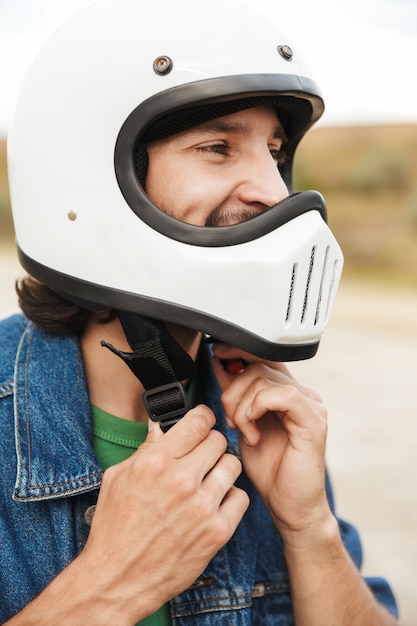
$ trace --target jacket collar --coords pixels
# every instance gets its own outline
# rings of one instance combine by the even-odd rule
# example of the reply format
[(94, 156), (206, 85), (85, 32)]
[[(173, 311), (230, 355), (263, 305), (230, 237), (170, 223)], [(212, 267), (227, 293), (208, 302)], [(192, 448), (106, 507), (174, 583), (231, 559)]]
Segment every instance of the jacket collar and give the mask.
[(37, 500), (63, 497), (92, 490), (101, 485), (102, 471), (96, 460), (92, 445), (92, 433), (90, 407), (82, 358), (78, 338), (71, 336), (56, 336), (43, 332), (29, 323), (22, 336), (17, 354), (14, 377), (15, 393), (15, 426), (18, 467), (14, 498), (18, 500)]
[[(18, 467), (14, 495), (15, 500), (37, 500), (59, 498), (87, 492), (100, 487), (103, 473), (93, 451), (91, 411), (83, 362), (78, 337), (55, 335), (42, 331), (29, 322), (21, 338), (17, 354), (14, 377), (15, 395), (15, 426)], [(199, 399), (208, 403), (216, 415), (218, 428), (229, 438), (229, 451), (238, 454), (237, 436), (236, 432), (227, 432), (218, 386), (210, 365), (211, 349), (203, 343), (197, 362), (198, 378), (201, 384)]]

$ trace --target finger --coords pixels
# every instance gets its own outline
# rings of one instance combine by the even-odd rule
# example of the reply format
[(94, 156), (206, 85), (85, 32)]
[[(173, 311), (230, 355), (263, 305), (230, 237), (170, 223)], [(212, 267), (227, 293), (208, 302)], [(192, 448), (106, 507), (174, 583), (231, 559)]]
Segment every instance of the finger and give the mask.
[(226, 450), (227, 446), (227, 440), (219, 431), (212, 429), (215, 419), (211, 410), (202, 404), (188, 413), (164, 435), (158, 424), (154, 426), (144, 443), (138, 450), (139, 455), (151, 446), (155, 446), (153, 451), (164, 455), (167, 464), (172, 460), (181, 460), (185, 464), (183, 471), (192, 475), (200, 484), (206, 475), (214, 467)]
[[(211, 430), (207, 437), (190, 452), (187, 456), (182, 458), (182, 462), (186, 463), (184, 471), (193, 474), (201, 484), (203, 483), (208, 475), (215, 470), (218, 464), (222, 467), (222, 460), (227, 448), (227, 439), (217, 430)], [(228, 487), (232, 484), (241, 471), (239, 459), (233, 459), (238, 465), (236, 473)]]
[[(220, 344), (220, 351), (218, 355), (214, 355), (212, 361), (213, 370), (217, 378), (220, 387), (223, 392), (227, 390), (233, 391), (237, 399), (242, 395), (245, 386), (258, 377), (269, 379), (284, 385), (292, 385), (297, 387), (303, 395), (318, 402), (322, 402), (322, 397), (314, 390), (306, 386), (295, 379), (283, 363), (276, 363), (259, 359), (254, 360), (250, 362), (245, 361), (243, 357), (250, 358), (246, 353), (230, 347), (225, 344)], [(227, 354), (229, 357), (234, 356), (227, 362), (232, 363), (237, 359), (236, 355), (241, 353), (242, 362), (246, 364), (237, 374), (233, 374), (225, 364), (226, 360), (220, 357)]]
[[(259, 390), (254, 396), (251, 404), (246, 410), (244, 418), (240, 416), (236, 420), (250, 420), (254, 423), (266, 414), (275, 414), (293, 442), (296, 440), (300, 442), (317, 444), (325, 442), (327, 434), (327, 412), (325, 407), (320, 403), (307, 398), (294, 386), (289, 385), (276, 388), (272, 384)], [(245, 427), (241, 428), (245, 433)]]
[[(215, 373), (222, 391), (226, 388), (236, 376), (241, 374), (245, 371), (247, 367), (257, 363), (262, 364), (278, 374), (283, 383), (295, 384), (306, 396), (318, 401), (322, 401), (322, 397), (313, 389), (299, 382), (292, 374), (285, 363), (265, 360), (250, 354), (237, 348), (221, 342), (214, 344), (213, 351), (213, 368), (215, 367), (214, 362), (218, 363)], [(238, 369), (237, 362), (241, 363), (242, 367)]]
[(323, 404), (307, 397), (294, 385), (276, 385), (271, 381), (265, 381), (265, 385), (259, 385), (258, 391), (254, 395), (251, 406), (246, 410), (246, 417), (249, 419), (256, 419), (261, 415), (267, 411), (280, 412), (278, 413), (289, 415), (294, 423), (301, 427), (309, 426), (311, 423), (311, 416), (314, 415), (321, 419), (327, 417), (327, 413)]
[(263, 377), (272, 379), (283, 384), (287, 384), (291, 382), (296, 382), (284, 371), (277, 366), (283, 364), (275, 364), (275, 367), (271, 367), (268, 362), (260, 360), (249, 362), (242, 358), (235, 357), (226, 359), (213, 354), (212, 362), (212, 366), (220, 387), (222, 391), (226, 391), (233, 385), (234, 394), (239, 397), (244, 389), (249, 385), (252, 380)]
[(170, 449), (174, 458), (180, 458), (188, 454), (203, 441), (207, 438), (215, 423), (215, 418), (213, 412), (206, 405), (199, 405), (189, 411), (171, 428), (164, 434), (162, 438), (158, 438), (158, 443), (166, 445), (167, 449)]
[(226, 494), (234, 484), (242, 471), (242, 465), (240, 460), (233, 454), (223, 454), (212, 468), (211, 471), (206, 474), (202, 486), (205, 491), (209, 493), (211, 497), (218, 501), (219, 506)]
[[(276, 370), (281, 372), (287, 376), (293, 378), (286, 364), (278, 361), (269, 361), (255, 356), (236, 347), (223, 343), (219, 342), (214, 344), (213, 349), (213, 355), (222, 361), (230, 361), (241, 360), (245, 363), (263, 363)], [(231, 372), (229, 373), (242, 373), (240, 372)]]
[(311, 415), (316, 412), (319, 416), (321, 410), (325, 414), (323, 405), (306, 397), (296, 385), (284, 385), (268, 378), (259, 377), (244, 384), (242, 380), (237, 381), (223, 394), (222, 399), (226, 412), (230, 419), (239, 430), (246, 443), (251, 446), (257, 445), (260, 439), (260, 430), (256, 422), (269, 413), (273, 413), (280, 422), (280, 428), (283, 424), (287, 428), (284, 417), (289, 419), (299, 427), (312, 429)]
[(246, 492), (236, 486), (232, 486), (228, 491), (223, 499), (219, 509), (219, 515), (226, 527), (226, 534), (224, 543), (229, 540), (235, 531), (237, 526), (248, 508), (250, 503), (249, 497)]
[[(225, 369), (221, 361), (216, 357), (212, 357), (212, 368), (217, 381), (220, 388), (221, 392), (225, 392), (228, 388), (232, 382), (234, 380), (235, 376), (230, 375)], [(229, 427), (233, 427), (231, 423), (228, 422)], [(226, 417), (227, 420), (227, 414)]]

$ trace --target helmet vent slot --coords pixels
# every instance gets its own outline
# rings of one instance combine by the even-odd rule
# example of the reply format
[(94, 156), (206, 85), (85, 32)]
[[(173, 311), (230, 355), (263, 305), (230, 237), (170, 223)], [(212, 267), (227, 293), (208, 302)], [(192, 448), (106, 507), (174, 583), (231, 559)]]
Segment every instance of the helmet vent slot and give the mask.
[(311, 278), (313, 270), (316, 251), (316, 246), (313, 246), (311, 251), (309, 267), (308, 272), (305, 292), (304, 296), (303, 307), (301, 317), (301, 323), (304, 323), (305, 318), (308, 306), (309, 288), (310, 288)]
[(295, 263), (293, 264), (290, 288), (288, 300), (286, 316), (286, 323), (288, 323), (290, 319), (292, 309), (293, 297), (294, 293), (295, 283), (297, 264)]
[[(325, 278), (327, 274), (327, 270), (330, 248), (328, 245), (326, 248), (321, 279), (318, 297), (316, 312), (314, 323), (316, 326), (320, 318), (322, 299), (323, 301), (323, 291)], [(328, 301), (327, 303), (326, 310), (328, 307)], [(327, 316), (327, 310), (326, 312), (326, 318)]]
[(339, 260), (336, 259), (333, 266), (333, 272), (331, 281), (329, 289), (328, 297), (326, 306), (325, 317), (325, 321), (326, 323), (329, 316), (330, 310), (330, 304), (331, 306), (333, 292), (337, 283), (337, 277), (339, 264)]

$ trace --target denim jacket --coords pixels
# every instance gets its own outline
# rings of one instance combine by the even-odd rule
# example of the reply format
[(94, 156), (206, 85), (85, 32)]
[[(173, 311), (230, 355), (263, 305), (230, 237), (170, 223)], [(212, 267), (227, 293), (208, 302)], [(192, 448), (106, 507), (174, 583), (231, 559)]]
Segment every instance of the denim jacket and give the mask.
[[(0, 323), (0, 624), (15, 615), (83, 550), (89, 531), (87, 511), (97, 500), (103, 473), (93, 453), (89, 397), (78, 338), (51, 335), (37, 329), (21, 315), (15, 315)], [(260, 625), (287, 626), (294, 624), (288, 577), (281, 542), (268, 514), (253, 486), (243, 474), (238, 483), (249, 493), (251, 505), (231, 540), (214, 558), (202, 575), (192, 586), (170, 602), (173, 626), (237, 626)], [(206, 396), (218, 419), (218, 428), (227, 435), (231, 447), (237, 447), (236, 433), (227, 431), (219, 399), (219, 392), (209, 366), (208, 354), (203, 354), (200, 364), (207, 380)], [(357, 567), (361, 565), (361, 546), (355, 528), (339, 520), (343, 540)], [(395, 614), (395, 602), (389, 586), (383, 579), (374, 578), (366, 580), (374, 594)], [(331, 489), (328, 484), (328, 498), (333, 509)]]

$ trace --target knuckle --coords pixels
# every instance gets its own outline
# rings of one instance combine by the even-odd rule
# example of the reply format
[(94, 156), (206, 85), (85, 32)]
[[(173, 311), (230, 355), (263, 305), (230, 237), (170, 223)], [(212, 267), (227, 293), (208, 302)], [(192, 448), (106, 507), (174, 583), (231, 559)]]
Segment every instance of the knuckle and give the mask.
[(240, 475), (242, 471), (242, 463), (234, 454), (228, 453), (223, 456), (227, 464), (227, 468), (229, 473), (234, 479)]
[(233, 404), (233, 395), (231, 391), (229, 386), (221, 395), (221, 401), (224, 409), (227, 415), (230, 411)]
[(294, 385), (289, 384), (284, 387), (288, 403), (293, 404), (297, 403), (301, 400), (302, 395), (299, 389)]
[(209, 437), (219, 450), (220, 451), (224, 453), (227, 448), (227, 440), (225, 436), (219, 431), (215, 429), (214, 429), (210, 431)]
[(252, 387), (253, 391), (255, 394), (265, 389), (266, 386), (269, 386), (269, 382), (268, 382), (264, 379), (266, 378), (258, 377), (252, 381)]
[(213, 521), (211, 525), (210, 532), (212, 537), (212, 541), (216, 543), (219, 548), (223, 546), (228, 540), (232, 532), (231, 525), (227, 519), (223, 517), (217, 516)]
[(223, 456), (215, 469), (215, 474), (217, 483), (222, 488), (224, 495), (233, 487), (235, 482), (242, 472), (242, 462), (232, 454), (226, 453)]
[(220, 548), (227, 543), (235, 531), (241, 517), (247, 509), (249, 505), (249, 496), (243, 491), (236, 487), (232, 487), (230, 492), (233, 492), (234, 502), (234, 512), (227, 515), (217, 515), (213, 520), (210, 529), (213, 541), (217, 542), (217, 548)]
[(200, 406), (199, 405), (198, 409), (194, 410), (192, 415), (190, 415), (190, 428), (195, 430), (200, 439), (204, 439), (207, 435), (210, 428), (215, 424), (215, 420), (214, 416), (208, 407)]
[(121, 475), (123, 467), (122, 468), (120, 463), (115, 465), (111, 466), (107, 469), (104, 472), (102, 480), (102, 487), (106, 488), (113, 484), (118, 478)]
[(175, 497), (181, 500), (189, 500), (196, 490), (196, 481), (192, 473), (179, 468), (171, 478), (171, 483), (170, 487)]
[(314, 389), (308, 388), (308, 395), (315, 401), (322, 404), (323, 402), (324, 401), (322, 396), (317, 392)]
[(158, 476), (163, 473), (167, 465), (167, 456), (161, 448), (156, 449), (153, 447), (149, 447), (146, 451), (146, 455), (137, 455), (132, 464), (131, 471), (135, 474), (151, 476)]
[(253, 361), (248, 365), (247, 370), (248, 371), (249, 370), (252, 374), (253, 375), (258, 376), (258, 377), (263, 375), (265, 371), (265, 370), (268, 366), (265, 363), (261, 362)]
[(240, 509), (240, 513), (243, 515), (248, 508), (250, 504), (250, 500), (249, 496), (246, 491), (234, 485), (231, 489), (234, 493), (235, 501), (236, 505), (236, 509)]
[(117, 476), (119, 472), (119, 468), (115, 465), (114, 465), (105, 470), (103, 475), (102, 484), (104, 485), (108, 483), (113, 482), (114, 478)]

